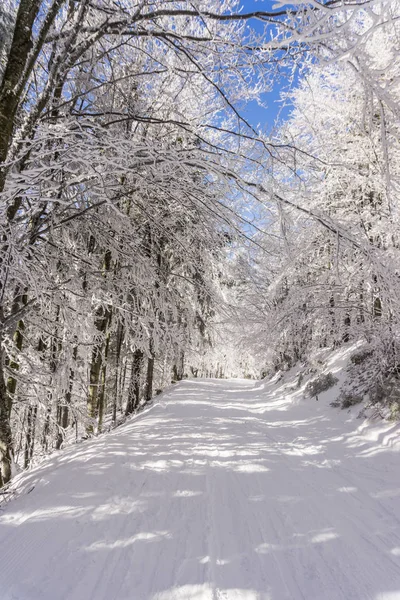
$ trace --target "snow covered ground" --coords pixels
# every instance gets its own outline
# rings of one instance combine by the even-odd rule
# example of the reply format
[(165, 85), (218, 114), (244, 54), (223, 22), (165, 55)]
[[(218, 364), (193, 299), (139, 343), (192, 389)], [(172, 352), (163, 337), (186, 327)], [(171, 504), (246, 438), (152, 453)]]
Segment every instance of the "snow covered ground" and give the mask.
[(0, 515), (0, 600), (400, 600), (400, 453), (398, 424), (380, 422), (373, 424), (355, 418), (355, 411), (347, 413), (327, 406), (333, 392), (322, 394), (318, 401), (304, 398), (302, 390), (294, 389), (291, 373), (280, 381), (260, 382), (241, 380), (187, 380), (171, 388), (150, 411), (105, 436), (59, 453), (20, 479), (19, 496), (8, 504)]

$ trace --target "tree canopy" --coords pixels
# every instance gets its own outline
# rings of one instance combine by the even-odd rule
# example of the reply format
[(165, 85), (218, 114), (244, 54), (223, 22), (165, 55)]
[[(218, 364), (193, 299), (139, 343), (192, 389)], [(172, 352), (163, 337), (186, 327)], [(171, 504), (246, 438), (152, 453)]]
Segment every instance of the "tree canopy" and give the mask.
[[(155, 390), (185, 375), (222, 374), (222, 358), (203, 359), (212, 346), (216, 323), (227, 319), (227, 296), (239, 298), (250, 336), (254, 324), (259, 351), (267, 341), (277, 354), (299, 357), (310, 340), (334, 341), (369, 331), (377, 323), (392, 335), (397, 297), (397, 237), (396, 228), (398, 94), (397, 1), (291, 2), (247, 13), (237, 0), (144, 0), (19, 0), (0, 7), (0, 282), (0, 486), (10, 480), (14, 460), (27, 467), (34, 454), (61, 447), (66, 435), (90, 435), (103, 429), (107, 414), (113, 423), (150, 400)], [(260, 101), (282, 74), (292, 80), (292, 117), (271, 135), (249, 123), (242, 111), (248, 101)], [(243, 244), (250, 258), (243, 262)]]

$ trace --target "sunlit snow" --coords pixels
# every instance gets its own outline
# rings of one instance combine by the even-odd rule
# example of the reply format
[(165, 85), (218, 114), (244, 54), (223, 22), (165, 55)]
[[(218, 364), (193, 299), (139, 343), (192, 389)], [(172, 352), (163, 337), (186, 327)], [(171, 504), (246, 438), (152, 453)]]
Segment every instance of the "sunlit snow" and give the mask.
[[(304, 389), (294, 386), (295, 374), (287, 373), (281, 381), (261, 382), (242, 380), (188, 380), (170, 388), (151, 409), (112, 433), (60, 453), (19, 479), (18, 497), (7, 505), (0, 516), (0, 542), (3, 556), (0, 562), (0, 600), (400, 600), (400, 485), (399, 424), (387, 422), (370, 423), (356, 418), (356, 412), (335, 410), (328, 405), (337, 390), (322, 393), (318, 401), (304, 397)], [(339, 368), (343, 363), (340, 351), (332, 361)]]

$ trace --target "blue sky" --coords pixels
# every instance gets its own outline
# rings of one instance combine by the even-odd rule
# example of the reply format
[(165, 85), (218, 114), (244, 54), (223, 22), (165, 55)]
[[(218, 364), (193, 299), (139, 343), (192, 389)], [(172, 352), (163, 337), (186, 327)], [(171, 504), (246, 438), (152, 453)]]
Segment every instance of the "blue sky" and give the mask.
[[(243, 112), (246, 117), (252, 125), (257, 126), (260, 124), (263, 129), (271, 130), (278, 116), (280, 120), (285, 120), (290, 113), (291, 107), (283, 104), (280, 98), (280, 92), (284, 89), (288, 82), (283, 77), (279, 80), (277, 80), (273, 90), (262, 98), (263, 103), (268, 107), (259, 106), (257, 102), (253, 101), (248, 104)], [(273, 6), (276, 5), (276, 0), (242, 0), (243, 12), (260, 11), (273, 11)], [(251, 24), (256, 30), (263, 31), (265, 25), (254, 19)]]
[(282, 121), (286, 119), (290, 113), (291, 106), (287, 104), (283, 105), (280, 95), (282, 88), (282, 83), (278, 82), (273, 90), (264, 96), (263, 103), (266, 104), (266, 109), (255, 101), (249, 102), (242, 112), (251, 124), (256, 127), (261, 126), (261, 128), (270, 131), (273, 127), (278, 116), (280, 121)]

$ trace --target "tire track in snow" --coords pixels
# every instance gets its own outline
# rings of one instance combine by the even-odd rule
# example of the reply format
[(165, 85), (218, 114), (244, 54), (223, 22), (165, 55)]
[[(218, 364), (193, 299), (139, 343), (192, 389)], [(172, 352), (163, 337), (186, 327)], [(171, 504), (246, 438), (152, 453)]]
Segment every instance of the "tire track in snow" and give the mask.
[[(103, 512), (93, 519), (84, 514), (73, 530), (66, 519), (63, 524), (76, 540), (64, 547), (66, 532), (59, 531), (60, 489), (52, 476), (48, 487), (36, 487), (34, 501), (49, 505), (44, 523), (39, 523), (40, 507), (33, 511), (26, 510), (19, 526), (5, 529), (9, 547), (3, 546), (8, 573), (4, 579), (4, 565), (0, 562), (1, 600), (10, 600), (12, 592), (20, 600), (185, 600), (270, 600), (371, 600), (400, 590), (400, 572), (395, 555), (388, 556), (389, 544), (398, 540), (400, 521), (393, 510), (392, 531), (387, 531), (392, 512), (368, 495), (368, 483), (360, 472), (356, 478), (338, 468), (320, 469), (313, 465), (306, 448), (297, 447), (297, 457), (285, 454), (292, 445), (290, 421), (277, 431), (282, 413), (272, 408), (268, 414), (271, 426), (261, 417), (253, 417), (252, 397), (259, 404), (256, 393), (235, 382), (205, 382), (185, 382), (175, 390), (179, 400), (162, 413), (121, 434), (113, 433), (113, 439), (128, 456), (119, 468), (113, 455), (105, 450), (100, 462), (107, 470), (92, 473), (96, 499), (104, 503)], [(78, 498), (86, 469), (75, 475), (77, 463), (72, 460), (63, 469), (64, 482)], [(323, 430), (304, 419), (304, 432), (311, 446)], [(21, 498), (9, 504), (5, 514), (12, 514), (13, 507), (29, 507), (30, 498)], [(344, 485), (357, 485), (358, 493), (339, 496), (337, 489)], [(323, 451), (327, 459), (341, 447), (335, 445)], [(88, 500), (81, 505), (87, 512), (94, 501)], [(217, 396), (209, 398), (210, 385), (215, 387)], [(37, 573), (29, 573), (29, 564), (37, 565)], [(237, 408), (244, 417), (229, 417)], [(129, 508), (128, 503), (139, 502), (137, 510)], [(307, 416), (308, 407), (295, 407)], [(115, 499), (115, 511), (106, 511)], [(396, 473), (394, 460), (389, 472)], [(91, 546), (99, 551), (87, 554)], [(104, 481), (104, 472), (112, 474)]]
[[(375, 544), (365, 533), (366, 521), (361, 520), (357, 511), (350, 511), (350, 516), (344, 508), (340, 507), (340, 520), (334, 515), (334, 526), (339, 529), (342, 537), (352, 531), (356, 530), (358, 539), (362, 539), (366, 545), (373, 549), (375, 556), (385, 555), (387, 560), (391, 563), (397, 573), (393, 578), (394, 583), (400, 581), (400, 561), (396, 561), (387, 553), (388, 547), (381, 539)], [(375, 600), (374, 596), (369, 595), (367, 588), (361, 597), (360, 588), (364, 587), (365, 570), (355, 587), (350, 580), (342, 578), (343, 565), (336, 556), (330, 556), (330, 564), (321, 554), (320, 544), (316, 544), (318, 554), (326, 567), (325, 574), (332, 583), (332, 589), (339, 587), (343, 600), (364, 600), (368, 598)], [(332, 514), (325, 508), (324, 499), (321, 495), (321, 489), (317, 488), (314, 484), (300, 476), (298, 472), (289, 466), (292, 478), (296, 480), (304, 498), (307, 487), (313, 491), (307, 497), (307, 513), (322, 516), (326, 523), (332, 523)], [(289, 442), (278, 441), (270, 434), (265, 432), (267, 439), (278, 447)], [(282, 463), (291, 465), (291, 457), (281, 452)], [(307, 453), (298, 448), (300, 456), (307, 457)], [(374, 561), (371, 559), (371, 570), (374, 566)], [(373, 509), (371, 514), (377, 514)], [(329, 468), (330, 473), (335, 472)], [(321, 498), (318, 503), (316, 498)], [(288, 512), (286, 517), (290, 518)], [(335, 595), (334, 600), (339, 597)], [(326, 579), (323, 585), (326, 586)]]
[(215, 536), (218, 529), (218, 525), (216, 522), (214, 510), (214, 504), (215, 500), (214, 487), (212, 482), (213, 474), (212, 469), (210, 466), (210, 461), (207, 459), (206, 474), (205, 478), (206, 480), (206, 486), (207, 518), (208, 560), (209, 558), (209, 581), (212, 593), (212, 600), (221, 600), (221, 599), (216, 586), (216, 566), (217, 556), (215, 540)]

